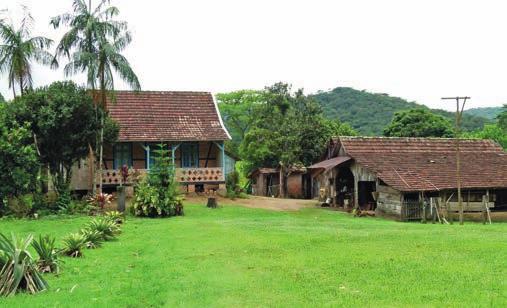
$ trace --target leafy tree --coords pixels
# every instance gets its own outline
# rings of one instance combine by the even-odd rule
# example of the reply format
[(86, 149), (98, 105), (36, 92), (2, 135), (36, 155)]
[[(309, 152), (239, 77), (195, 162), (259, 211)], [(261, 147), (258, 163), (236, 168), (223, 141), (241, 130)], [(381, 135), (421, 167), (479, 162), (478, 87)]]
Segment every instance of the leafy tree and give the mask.
[(257, 107), (248, 131), (245, 135), (240, 147), (241, 158), (245, 160), (249, 165), (247, 169), (249, 171), (259, 167), (280, 167), (282, 176), (281, 195), (286, 197), (286, 179), (294, 167), (311, 164), (321, 155), (329, 138), (334, 135), (341, 134), (342, 125), (337, 122), (331, 122), (323, 117), (321, 108), (317, 102), (303, 94), (302, 89), (293, 93), (289, 85), (282, 83), (278, 83), (270, 87), (266, 88), (264, 96), (265, 102)]
[(503, 148), (507, 150), (507, 130), (503, 130), (498, 124), (488, 124), (481, 130), (469, 133), (465, 133), (464, 136), (465, 138), (469, 138), (488, 139), (493, 140), (500, 144)]
[[(61, 26), (69, 26), (70, 30), (63, 36), (57, 47), (56, 57), (65, 56), (71, 60), (64, 68), (65, 75), (71, 75), (86, 72), (88, 86), (93, 90), (99, 89), (98, 95), (95, 99), (101, 108), (105, 110), (107, 96), (110, 95), (114, 102), (114, 83), (113, 72), (116, 72), (133, 90), (140, 90), (140, 83), (128, 61), (121, 53), (131, 43), (131, 35), (127, 28), (127, 22), (114, 20), (119, 14), (118, 8), (110, 5), (110, 0), (101, 0), (94, 10), (91, 6), (91, 0), (88, 4), (83, 0), (73, 0), (73, 12), (60, 15), (52, 18), (51, 23), (57, 29)], [(102, 127), (98, 142), (99, 154), (99, 180), (100, 190), (102, 190), (102, 170), (103, 148), (105, 119), (101, 116), (100, 121)]]
[[(423, 105), (408, 101), (402, 98), (394, 97), (384, 93), (371, 93), (350, 88), (344, 87), (339, 87), (329, 91), (321, 92), (310, 96), (318, 101), (322, 108), (324, 116), (330, 119), (338, 119), (349, 124), (362, 135), (382, 135), (384, 129), (390, 122), (396, 112), (411, 109), (424, 109), (444, 117), (454, 122), (455, 113), (436, 109), (430, 109)], [(463, 115), (462, 126), (464, 131), (471, 131), (480, 129), (487, 123), (492, 122), (488, 119), (465, 112)]]
[(231, 135), (232, 140), (225, 143), (228, 151), (238, 156), (239, 156), (238, 150), (240, 145), (246, 134), (252, 126), (255, 119), (256, 110), (259, 110), (266, 100), (264, 91), (250, 90), (242, 90), (233, 92), (217, 94), (218, 106), (224, 123)]
[(507, 132), (507, 103), (505, 106), (504, 104), (503, 111), (498, 115), (497, 120), (498, 118), (498, 124), (500, 128), (504, 130), (504, 132)]
[(24, 96), (16, 98), (8, 107), (17, 123), (28, 123), (33, 134), (33, 139), (40, 157), (40, 161), (49, 168), (55, 189), (60, 194), (67, 192), (72, 173), (72, 166), (88, 155), (89, 145), (93, 143), (99, 130), (99, 124), (96, 119), (92, 98), (86, 90), (77, 86), (71, 82), (55, 82), (49, 86), (27, 92)]
[(12, 88), (15, 98), (16, 94), (15, 85), (17, 84), (20, 90), (21, 95), (28, 89), (32, 88), (32, 61), (45, 65), (49, 65), (53, 57), (46, 49), (52, 45), (52, 40), (41, 36), (31, 37), (31, 32), (33, 24), (33, 19), (26, 7), (23, 7), (24, 11), (24, 15), (20, 26), (17, 30), (13, 24), (0, 23), (0, 39), (4, 42), (0, 46), (0, 72), (8, 71), (9, 88)]
[(8, 120), (9, 116), (6, 112), (6, 105), (0, 105), (0, 200), (0, 213), (6, 199), (19, 197), (21, 195), (33, 191), (36, 181), (36, 175), (39, 167), (39, 163), (36, 154), (36, 150), (33, 144), (28, 124), (22, 124), (12, 123)]
[(384, 135), (394, 137), (453, 137), (453, 132), (451, 123), (446, 119), (441, 116), (433, 114), (429, 111), (422, 109), (413, 109), (404, 111), (396, 112), (392, 121), (384, 130)]
[(1, 93), (0, 94), (0, 104), (3, 103), (5, 103), (5, 99)]

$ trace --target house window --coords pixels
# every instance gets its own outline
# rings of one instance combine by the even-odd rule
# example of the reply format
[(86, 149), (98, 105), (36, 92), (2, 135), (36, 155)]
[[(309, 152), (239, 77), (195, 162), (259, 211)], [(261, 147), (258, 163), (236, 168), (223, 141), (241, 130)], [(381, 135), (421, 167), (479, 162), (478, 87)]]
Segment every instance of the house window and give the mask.
[(185, 168), (192, 168), (199, 167), (199, 144), (197, 143), (185, 143), (181, 145), (181, 159), (182, 167)]
[(125, 165), (132, 167), (132, 144), (130, 143), (119, 143), (115, 145), (114, 145), (113, 149), (114, 157), (113, 165), (113, 169), (118, 169)]

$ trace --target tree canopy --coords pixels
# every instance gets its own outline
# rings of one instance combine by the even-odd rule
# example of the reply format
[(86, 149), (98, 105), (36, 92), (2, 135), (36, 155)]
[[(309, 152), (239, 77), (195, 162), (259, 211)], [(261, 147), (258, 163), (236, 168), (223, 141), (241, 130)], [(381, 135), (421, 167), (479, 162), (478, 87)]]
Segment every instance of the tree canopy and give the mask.
[(396, 112), (391, 122), (384, 130), (384, 135), (390, 137), (453, 137), (453, 130), (450, 121), (441, 116), (433, 114), (429, 111), (422, 109), (413, 109), (411, 110)]
[(292, 92), (289, 84), (277, 83), (263, 90), (244, 90), (217, 95), (218, 105), (225, 124), (232, 136), (233, 141), (227, 144), (229, 149), (243, 160), (247, 172), (259, 167), (278, 167), (282, 164), (287, 166), (297, 164), (307, 165), (313, 163), (321, 154), (329, 138), (336, 135), (356, 135), (355, 131), (348, 125), (336, 120), (329, 120), (324, 117), (320, 105), (314, 100), (304, 95), (302, 90)]
[(23, 6), (24, 12), (20, 27), (16, 28), (13, 23), (8, 24), (4, 22), (0, 22), (0, 39), (2, 42), (0, 45), (0, 72), (7, 72), (8, 75), (9, 87), (13, 89), (14, 96), (16, 96), (15, 84), (19, 85), (18, 86), (22, 95), (25, 90), (32, 88), (32, 61), (45, 65), (49, 65), (53, 57), (46, 49), (52, 45), (52, 40), (45, 37), (39, 36), (32, 37), (31, 34), (33, 23), (33, 19), (27, 8)]
[(507, 133), (507, 103), (505, 106), (504, 104), (503, 111), (497, 116), (498, 122), (498, 126), (502, 129)]
[[(394, 97), (384, 93), (371, 93), (350, 88), (344, 87), (339, 87), (332, 90), (320, 92), (311, 96), (321, 104), (324, 116), (330, 119), (338, 119), (349, 124), (362, 135), (382, 135), (384, 129), (390, 122), (396, 112), (411, 109), (425, 109), (453, 121), (455, 113), (437, 109), (430, 109), (423, 105), (408, 101), (402, 98)], [(462, 125), (464, 131), (472, 131), (483, 128), (484, 124), (494, 122), (486, 118), (465, 113), (463, 114)]]
[(28, 124), (20, 124), (11, 122), (10, 115), (6, 113), (6, 105), (0, 105), (0, 200), (0, 207), (6, 198), (16, 197), (34, 190), (39, 165)]
[(505, 149), (507, 150), (507, 130), (503, 130), (498, 124), (488, 124), (481, 130), (464, 134), (464, 137), (469, 138), (488, 139), (496, 141), (499, 144)]
[(86, 157), (89, 152), (89, 147), (94, 144), (100, 126), (95, 115), (92, 98), (86, 90), (77, 86), (71, 82), (55, 82), (49, 86), (30, 91), (17, 98), (8, 106), (14, 119), (18, 123), (28, 123), (33, 136), (33, 142), (38, 150), (41, 163), (48, 166), (53, 179), (53, 183), (58, 192), (67, 188), (70, 180), (72, 166), (80, 160)]

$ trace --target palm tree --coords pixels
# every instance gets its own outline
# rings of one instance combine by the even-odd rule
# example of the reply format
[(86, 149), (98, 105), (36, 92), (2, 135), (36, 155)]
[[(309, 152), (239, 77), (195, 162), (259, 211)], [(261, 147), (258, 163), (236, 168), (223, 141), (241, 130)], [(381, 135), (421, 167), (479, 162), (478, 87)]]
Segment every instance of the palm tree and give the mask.
[(0, 45), (0, 72), (8, 71), (9, 88), (12, 88), (14, 96), (16, 96), (15, 84), (19, 86), (21, 96), (25, 90), (31, 88), (33, 83), (32, 74), (32, 61), (45, 65), (49, 65), (53, 57), (46, 49), (52, 45), (52, 40), (41, 36), (31, 37), (31, 32), (33, 24), (33, 18), (26, 7), (23, 6), (24, 15), (19, 28), (15, 29), (13, 23), (7, 24), (0, 21), (0, 38), (2, 41), (2, 45)]
[[(102, 128), (96, 148), (99, 148), (99, 190), (102, 191), (103, 132), (105, 107), (108, 93), (114, 99), (114, 73), (129, 84), (132, 89), (140, 90), (140, 83), (128, 61), (121, 53), (131, 41), (131, 35), (127, 28), (127, 23), (123, 21), (117, 21), (113, 18), (119, 15), (119, 10), (113, 6), (109, 6), (110, 0), (101, 0), (98, 6), (92, 11), (91, 0), (87, 3), (83, 0), (73, 0), (73, 14), (68, 13), (52, 18), (51, 23), (56, 29), (62, 25), (69, 26), (70, 30), (63, 36), (57, 47), (54, 64), (57, 64), (56, 57), (65, 56), (71, 60), (64, 68), (64, 74), (68, 76), (86, 72), (88, 85), (94, 94), (98, 85), (99, 97), (95, 96), (95, 100), (98, 104), (97, 109), (102, 109), (98, 113), (101, 118)], [(93, 186), (94, 191), (96, 185), (94, 181)]]

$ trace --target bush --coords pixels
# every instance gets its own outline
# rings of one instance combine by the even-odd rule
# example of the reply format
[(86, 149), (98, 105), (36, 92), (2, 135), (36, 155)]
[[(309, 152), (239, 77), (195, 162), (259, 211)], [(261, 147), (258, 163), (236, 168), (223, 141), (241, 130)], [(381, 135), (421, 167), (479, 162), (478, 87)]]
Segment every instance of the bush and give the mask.
[(45, 215), (49, 214), (56, 213), (60, 210), (57, 205), (58, 195), (54, 192), (43, 193), (37, 192), (39, 193), (34, 193), (33, 198), (33, 212), (39, 215)]
[(103, 237), (101, 233), (95, 230), (91, 230), (86, 228), (81, 230), (81, 234), (83, 235), (86, 248), (90, 249), (94, 249), (100, 247), (103, 241)]
[(18, 240), (13, 234), (10, 239), (0, 233), (0, 295), (5, 296), (13, 295), (20, 291), (25, 291), (33, 294), (47, 289), (48, 285), (38, 270), (36, 265), (29, 252), (28, 248), (33, 239), (31, 234), (25, 239)]
[(239, 185), (239, 173), (235, 170), (234, 170), (226, 176), (226, 181), (227, 197), (233, 199), (240, 196), (241, 192), (241, 188)]
[(103, 218), (98, 218), (94, 219), (89, 223), (87, 225), (85, 229), (98, 232), (103, 240), (106, 241), (112, 240), (115, 236), (119, 234), (121, 231), (118, 225), (110, 219), (102, 217)]
[(62, 253), (68, 256), (73, 257), (81, 257), (82, 255), (82, 250), (85, 246), (85, 237), (80, 233), (72, 233), (63, 238), (64, 249), (63, 247), (62, 252)]
[(114, 197), (110, 194), (104, 193), (98, 193), (95, 195), (89, 196), (87, 199), (88, 204), (91, 206), (100, 210), (104, 210), (105, 206), (110, 204)]
[(40, 235), (38, 240), (33, 240), (32, 246), (37, 253), (39, 257), (37, 261), (37, 266), (40, 272), (45, 273), (59, 273), (59, 266), (60, 262), (58, 252), (55, 246), (55, 238), (51, 238), (49, 235), (44, 236)]
[(169, 156), (169, 151), (165, 149), (163, 145), (159, 145), (159, 149), (155, 151), (155, 162), (153, 167), (149, 172), (148, 176), (137, 185), (132, 205), (133, 209), (134, 215), (138, 216), (155, 217), (161, 217), (183, 215), (182, 197), (179, 191), (179, 184), (175, 181), (174, 167)]
[(8, 214), (12, 214), (13, 215), (17, 218), (23, 218), (28, 216), (32, 214), (33, 200), (31, 195), (27, 194), (28, 195), (25, 195), (8, 199)]
[(105, 213), (104, 217), (112, 221), (117, 225), (123, 224), (124, 220), (125, 220), (125, 216), (124, 214), (119, 212), (120, 211), (110, 211)]

